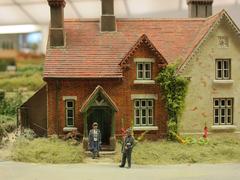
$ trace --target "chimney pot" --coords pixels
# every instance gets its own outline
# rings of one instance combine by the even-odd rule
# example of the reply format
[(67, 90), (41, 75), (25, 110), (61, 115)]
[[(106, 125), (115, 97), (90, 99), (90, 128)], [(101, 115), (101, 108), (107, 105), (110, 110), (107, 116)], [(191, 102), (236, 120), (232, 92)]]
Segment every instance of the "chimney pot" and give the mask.
[(114, 14), (114, 0), (101, 0), (102, 2), (102, 8), (101, 25), (101, 30), (102, 32), (107, 31), (107, 32), (110, 31), (116, 31), (116, 20)]
[(65, 0), (48, 0), (48, 3), (50, 7), (51, 20), (49, 38), (50, 36), (50, 46), (55, 47), (60, 46), (64, 46), (65, 37), (64, 28), (64, 8), (66, 4)]
[(212, 8), (213, 0), (187, 0), (189, 15), (190, 18), (204, 18), (208, 17), (212, 15)]

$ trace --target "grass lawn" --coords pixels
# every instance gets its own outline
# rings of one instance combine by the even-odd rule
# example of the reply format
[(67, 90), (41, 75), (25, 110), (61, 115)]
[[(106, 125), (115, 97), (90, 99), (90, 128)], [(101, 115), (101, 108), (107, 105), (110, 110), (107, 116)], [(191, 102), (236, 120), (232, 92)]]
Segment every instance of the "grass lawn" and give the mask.
[(175, 142), (164, 141), (152, 142), (148, 142), (138, 143), (135, 148), (133, 154), (133, 159), (134, 163), (139, 164), (169, 164), (192, 163), (217, 163), (236, 162), (240, 162), (240, 138), (235, 136), (229, 135), (224, 135), (220, 134), (218, 135), (210, 136), (207, 144), (201, 144), (197, 143), (191, 144), (186, 145)]
[(13, 145), (11, 149), (11, 158), (16, 161), (26, 162), (43, 163), (55, 163), (53, 164), (62, 163), (79, 163), (83, 162), (84, 158), (84, 152), (81, 144), (73, 145), (73, 141), (64, 141), (60, 139), (56, 138), (37, 138), (33, 140), (29, 140), (25, 138), (21, 137), (17, 139), (17, 140)]
[[(137, 164), (148, 165), (173, 164), (190, 163), (240, 163), (240, 138), (235, 136), (235, 137), (228, 135), (221, 135), (218, 137), (210, 137), (208, 144), (202, 145), (197, 143), (186, 145), (175, 142), (170, 142), (165, 140), (152, 142), (153, 141), (146, 141), (137, 143), (133, 151), (133, 163)], [(24, 138), (20, 138), (12, 145), (11, 157), (13, 160), (27, 162), (56, 163), (79, 163), (84, 162), (85, 156), (82, 148), (82, 144), (72, 146), (71, 141), (65, 141), (55, 138), (39, 138), (32, 140), (28, 140)], [(111, 156), (113, 160), (112, 162), (118, 163), (121, 158), (120, 146), (118, 143), (115, 155)]]

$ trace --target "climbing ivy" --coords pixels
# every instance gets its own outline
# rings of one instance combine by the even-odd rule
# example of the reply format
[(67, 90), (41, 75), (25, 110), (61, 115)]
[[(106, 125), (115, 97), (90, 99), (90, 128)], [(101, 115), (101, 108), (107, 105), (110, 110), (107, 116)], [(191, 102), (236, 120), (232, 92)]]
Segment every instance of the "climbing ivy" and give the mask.
[(168, 137), (170, 140), (174, 140), (175, 136), (178, 132), (178, 119), (181, 114), (184, 107), (184, 102), (187, 91), (188, 81), (187, 79), (176, 74), (177, 66), (178, 65), (170, 65), (166, 67), (161, 69), (157, 77), (156, 76), (156, 80), (160, 85), (166, 102), (166, 106), (168, 113), (168, 124), (167, 122), (168, 130)]

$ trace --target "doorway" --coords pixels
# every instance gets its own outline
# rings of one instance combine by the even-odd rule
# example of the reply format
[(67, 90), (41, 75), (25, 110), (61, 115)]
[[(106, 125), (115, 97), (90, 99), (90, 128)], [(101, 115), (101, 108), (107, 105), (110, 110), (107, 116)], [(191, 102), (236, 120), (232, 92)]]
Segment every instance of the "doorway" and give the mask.
[(88, 133), (92, 128), (92, 124), (95, 122), (99, 123), (98, 124), (98, 128), (100, 129), (101, 133), (101, 137), (102, 145), (108, 145), (110, 144), (111, 128), (111, 120), (112, 116), (111, 109), (108, 107), (92, 107), (87, 111), (89, 111), (88, 114), (89, 114), (87, 119), (88, 129)]

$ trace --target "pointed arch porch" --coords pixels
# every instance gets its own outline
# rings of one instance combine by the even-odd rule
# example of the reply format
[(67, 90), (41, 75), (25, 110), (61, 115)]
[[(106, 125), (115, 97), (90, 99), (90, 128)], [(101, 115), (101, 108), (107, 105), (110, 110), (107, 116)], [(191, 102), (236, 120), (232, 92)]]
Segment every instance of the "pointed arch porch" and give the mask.
[(98, 122), (102, 135), (102, 141), (104, 145), (108, 145), (108, 149), (114, 150), (115, 148), (116, 141), (115, 132), (115, 114), (118, 110), (118, 109), (115, 103), (106, 92), (99, 84), (86, 100), (83, 104), (79, 112), (83, 114), (84, 127), (83, 130), (83, 145), (85, 149), (87, 149), (88, 141), (88, 134), (90, 129), (93, 122)]

